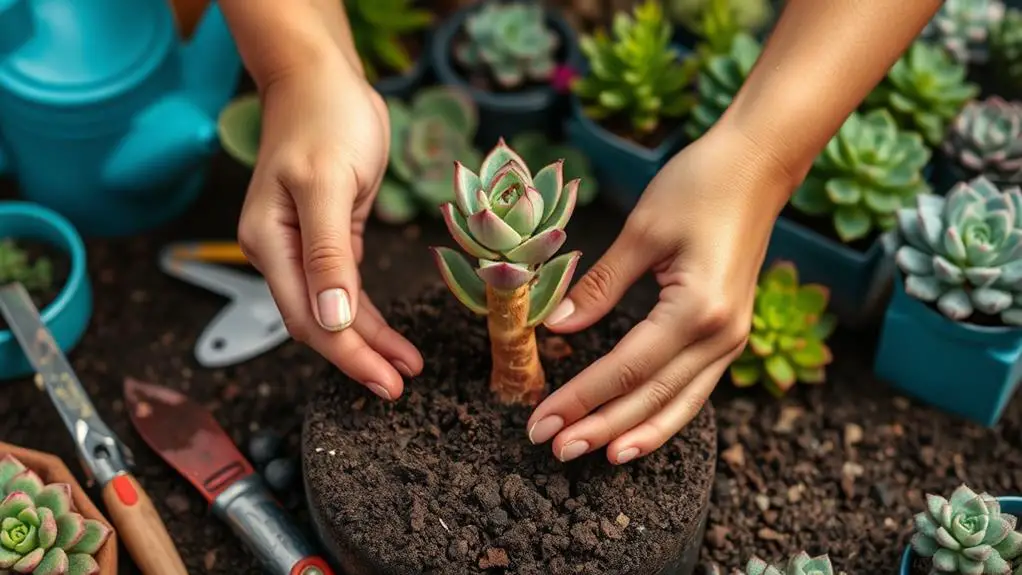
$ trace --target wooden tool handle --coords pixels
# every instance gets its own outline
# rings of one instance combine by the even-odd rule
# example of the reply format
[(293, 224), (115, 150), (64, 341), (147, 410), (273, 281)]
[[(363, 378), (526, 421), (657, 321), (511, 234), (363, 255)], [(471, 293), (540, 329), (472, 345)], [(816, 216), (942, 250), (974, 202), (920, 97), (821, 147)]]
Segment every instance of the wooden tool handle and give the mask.
[(151, 500), (133, 476), (129, 474), (122, 474), (117, 476), (103, 488), (103, 499), (118, 535), (124, 543), (134, 561), (144, 575), (188, 575), (186, 568)]

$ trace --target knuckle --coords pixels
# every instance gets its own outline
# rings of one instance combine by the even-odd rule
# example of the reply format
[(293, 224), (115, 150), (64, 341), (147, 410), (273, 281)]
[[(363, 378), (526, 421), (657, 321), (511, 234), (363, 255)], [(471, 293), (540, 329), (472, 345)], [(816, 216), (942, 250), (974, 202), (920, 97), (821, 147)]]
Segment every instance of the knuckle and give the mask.
[(645, 369), (635, 360), (622, 363), (616, 372), (613, 384), (614, 389), (618, 395), (622, 395), (632, 390), (635, 386), (639, 384), (644, 374)]
[(341, 238), (319, 238), (309, 243), (311, 244), (305, 249), (304, 255), (306, 272), (314, 274), (332, 273), (344, 268), (350, 259), (347, 251), (341, 246)]
[(597, 262), (582, 278), (579, 286), (584, 294), (594, 301), (605, 301), (610, 298), (613, 284), (615, 280), (616, 275), (612, 268), (605, 263), (601, 262)]
[(308, 343), (310, 335), (310, 330), (306, 322), (299, 321), (293, 316), (286, 314), (282, 314), (282, 320), (285, 327), (292, 339), (301, 343)]
[(260, 239), (260, 230), (265, 229), (253, 216), (248, 215), (244, 215), (240, 218), (237, 230), (237, 238), (239, 246), (243, 253), (250, 259), (252, 254), (258, 251), (258, 246)]
[(658, 413), (668, 405), (675, 395), (675, 390), (673, 385), (660, 379), (652, 380), (642, 394), (644, 405), (648, 413), (653, 414)]
[(723, 331), (728, 329), (733, 325), (734, 315), (730, 306), (718, 301), (716, 302), (709, 298), (705, 298), (701, 310), (698, 325), (702, 336), (705, 337), (717, 335)]

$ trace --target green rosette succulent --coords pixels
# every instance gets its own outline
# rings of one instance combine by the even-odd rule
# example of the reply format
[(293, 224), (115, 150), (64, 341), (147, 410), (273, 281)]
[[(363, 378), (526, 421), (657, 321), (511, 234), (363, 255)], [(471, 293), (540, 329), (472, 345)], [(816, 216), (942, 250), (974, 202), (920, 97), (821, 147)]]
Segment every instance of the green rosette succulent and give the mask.
[(834, 575), (835, 572), (828, 555), (824, 554), (816, 557), (811, 557), (804, 550), (792, 557), (784, 566), (772, 566), (757, 557), (750, 559), (742, 575)]
[(388, 170), (373, 206), (376, 216), (383, 221), (395, 224), (405, 223), (414, 219), (423, 209), (433, 215), (439, 205), (454, 200), (454, 161), (477, 163), (482, 155), (471, 145), (478, 126), (478, 110), (472, 98), (457, 88), (438, 86), (419, 91), (408, 105), (396, 99), (388, 99), (387, 103), (390, 117), (391, 141)]
[(707, 32), (704, 26), (706, 13), (713, 10), (713, 5), (718, 2), (727, 8), (731, 15), (729, 19), (733, 21), (737, 29), (751, 33), (758, 32), (771, 23), (774, 17), (774, 8), (770, 0), (725, 0), (721, 2), (717, 0), (670, 0), (667, 4), (667, 10), (671, 19), (695, 34), (705, 37)]
[(911, 45), (906, 52), (892, 67), (880, 84), (867, 96), (864, 105), (866, 110), (884, 108), (891, 111), (902, 128), (920, 133), (928, 145), (936, 148), (944, 140), (948, 125), (958, 114), (966, 103), (979, 95), (979, 87), (966, 81), (966, 66), (956, 61), (941, 46), (920, 40)]
[(550, 80), (556, 68), (556, 52), (560, 43), (560, 37), (548, 27), (545, 9), (539, 2), (512, 2), (508, 3), (488, 2), (467, 17), (463, 27), (465, 39), (456, 44), (454, 54), (457, 61), (470, 72), (491, 76), (503, 89), (516, 89), (529, 81), (544, 82)]
[(793, 262), (779, 261), (766, 270), (757, 284), (751, 330), (746, 347), (730, 368), (730, 377), (737, 387), (747, 387), (762, 381), (764, 386), (771, 394), (780, 397), (798, 382), (813, 384), (825, 382), (825, 368), (832, 360), (832, 354), (825, 342), (835, 328), (835, 318), (825, 312), (829, 299), (829, 289), (817, 284), (800, 285), (797, 270)]
[(915, 553), (932, 561), (932, 573), (983, 575), (1008, 575), (1011, 571), (1011, 563), (1022, 555), (1022, 533), (1016, 532), (1017, 517), (1001, 512), (998, 500), (986, 493), (978, 495), (967, 486), (961, 485), (952, 494), (950, 500), (937, 495), (927, 494), (927, 509), (914, 517), (915, 532), (911, 540), (911, 546)]
[(1012, 98), (1022, 97), (1022, 10), (1012, 8), (1007, 10), (1004, 18), (991, 30), (988, 43), (990, 55), (989, 60), (989, 68), (996, 71), (997, 78), (1001, 86), (1001, 93)]
[(999, 184), (1022, 183), (1022, 102), (1008, 102), (996, 95), (985, 100), (969, 102), (953, 123), (947, 139), (942, 147), (945, 154), (971, 173), (980, 174)]
[(427, 10), (416, 8), (413, 0), (344, 0), (346, 10), (354, 43), (368, 80), (373, 82), (380, 78), (381, 72), (388, 70), (399, 73), (407, 73), (414, 65), (414, 61), (402, 41), (402, 37), (422, 32), (432, 24), (434, 19), (432, 13)]
[(97, 521), (84, 518), (75, 511), (71, 496), (71, 487), (66, 484), (44, 484), (40, 477), (11, 455), (0, 458), (0, 560), (0, 573), (43, 575), (99, 575), (99, 566), (93, 556), (103, 546), (112, 531), (107, 526)]
[(30, 261), (29, 254), (24, 250), (12, 239), (0, 240), (0, 285), (19, 281), (28, 291), (32, 292), (51, 289), (53, 282), (53, 270), (52, 263), (48, 258), (40, 257)]
[(894, 228), (898, 209), (910, 205), (914, 197), (931, 190), (922, 173), (932, 154), (918, 134), (899, 129), (890, 113), (885, 110), (876, 110), (866, 114), (852, 113), (815, 161), (807, 177), (791, 198), (791, 205), (807, 215), (831, 217), (836, 234), (845, 243), (865, 238), (875, 231), (886, 231)]
[(923, 302), (933, 302), (944, 315), (955, 321), (965, 321), (975, 312), (998, 316), (1005, 325), (1022, 326), (1022, 190), (1017, 186), (1002, 190), (983, 176), (957, 184), (945, 197), (929, 194), (917, 196), (915, 207), (898, 210), (899, 243), (895, 260), (905, 276), (905, 292)]
[(715, 55), (704, 61), (697, 80), (698, 99), (685, 126), (686, 135), (693, 140), (699, 138), (715, 124), (730, 105), (733, 99), (751, 71), (761, 52), (762, 48), (758, 41), (747, 33), (740, 33), (732, 39), (729, 52), (725, 54)]
[(584, 206), (592, 202), (598, 193), (598, 184), (592, 175), (590, 159), (580, 150), (569, 145), (553, 142), (544, 134), (540, 132), (523, 132), (512, 138), (510, 145), (523, 159), (527, 166), (545, 166), (559, 161), (563, 161), (563, 177), (564, 181), (580, 180), (577, 197), (577, 205)]
[(661, 5), (654, 0), (648, 0), (635, 8), (632, 15), (616, 13), (612, 27), (612, 37), (601, 30), (580, 39), (580, 47), (589, 64), (589, 73), (572, 84), (572, 89), (583, 105), (584, 114), (595, 120), (614, 118), (626, 119), (638, 135), (647, 135), (657, 130), (662, 119), (682, 118), (696, 102), (690, 88), (699, 63), (691, 58), (683, 58), (679, 51), (671, 47), (672, 27), (664, 17)]
[(944, 0), (939, 10), (923, 30), (922, 37), (944, 47), (957, 61), (965, 64), (974, 63), (984, 63), (988, 58), (987, 42), (990, 31), (999, 24), (1005, 13), (1005, 6), (1002, 0)]

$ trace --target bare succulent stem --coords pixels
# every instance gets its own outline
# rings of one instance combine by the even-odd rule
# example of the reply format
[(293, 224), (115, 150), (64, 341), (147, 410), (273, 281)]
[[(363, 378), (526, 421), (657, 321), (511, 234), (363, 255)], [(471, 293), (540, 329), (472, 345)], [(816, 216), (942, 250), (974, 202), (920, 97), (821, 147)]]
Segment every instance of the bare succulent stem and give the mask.
[(488, 328), (491, 345), (492, 366), (490, 387), (501, 403), (510, 404), (536, 405), (544, 397), (546, 387), (545, 376), (539, 357), (535, 329), (528, 326), (530, 284), (526, 284), (511, 291), (502, 291), (486, 286)]

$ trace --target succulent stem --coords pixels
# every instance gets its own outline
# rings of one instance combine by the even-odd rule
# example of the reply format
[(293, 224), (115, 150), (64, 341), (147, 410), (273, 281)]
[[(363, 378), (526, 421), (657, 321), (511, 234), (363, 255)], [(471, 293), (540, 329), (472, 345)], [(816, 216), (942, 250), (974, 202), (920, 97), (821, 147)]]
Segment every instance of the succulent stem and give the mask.
[(510, 291), (502, 291), (486, 286), (487, 305), (489, 312), (487, 316), (492, 359), (491, 388), (502, 404), (536, 405), (545, 394), (545, 376), (539, 357), (535, 329), (528, 326), (530, 286), (528, 283)]

